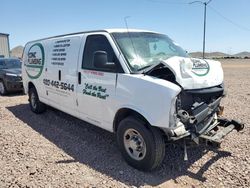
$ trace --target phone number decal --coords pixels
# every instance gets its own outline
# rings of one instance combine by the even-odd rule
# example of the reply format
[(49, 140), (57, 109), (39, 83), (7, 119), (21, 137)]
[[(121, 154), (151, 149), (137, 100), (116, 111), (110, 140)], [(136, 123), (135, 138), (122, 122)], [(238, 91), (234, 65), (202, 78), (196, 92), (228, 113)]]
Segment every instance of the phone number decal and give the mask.
[(64, 82), (47, 79), (44, 79), (43, 81), (44, 85), (48, 86), (52, 86), (52, 87), (64, 90), (66, 90), (74, 92), (74, 84), (72, 84)]

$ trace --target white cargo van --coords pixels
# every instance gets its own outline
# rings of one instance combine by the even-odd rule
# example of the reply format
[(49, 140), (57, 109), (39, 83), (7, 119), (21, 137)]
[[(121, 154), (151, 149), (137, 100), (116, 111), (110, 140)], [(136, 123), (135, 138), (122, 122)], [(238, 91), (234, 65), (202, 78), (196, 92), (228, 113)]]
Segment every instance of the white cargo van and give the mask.
[(165, 35), (154, 32), (138, 30), (114, 29), (95, 31), (83, 32), (64, 35), (28, 42), (25, 47), (23, 56), (24, 64), (22, 68), (23, 83), (25, 91), (29, 96), (31, 110), (36, 113), (41, 113), (45, 111), (47, 105), (51, 106), (116, 134), (119, 147), (123, 156), (128, 163), (139, 170), (152, 170), (161, 164), (165, 154), (165, 143), (182, 139), (193, 141), (198, 144), (202, 141), (220, 143), (223, 137), (234, 129), (239, 130), (243, 129), (243, 125), (233, 120), (221, 119), (223, 108), (219, 105), (224, 94), (223, 79), (223, 71), (220, 63), (213, 60), (205, 60), (190, 58), (182, 48)]

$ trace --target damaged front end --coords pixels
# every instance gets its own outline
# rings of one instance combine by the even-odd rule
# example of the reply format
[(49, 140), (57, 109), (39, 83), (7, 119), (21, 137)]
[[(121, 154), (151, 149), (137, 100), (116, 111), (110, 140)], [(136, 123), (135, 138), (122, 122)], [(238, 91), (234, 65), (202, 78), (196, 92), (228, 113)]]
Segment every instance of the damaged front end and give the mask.
[(212, 60), (204, 60), (191, 58), (173, 57), (164, 61), (149, 68), (144, 73), (173, 83), (177, 85), (181, 88), (181, 91), (172, 103), (169, 118), (169, 127), (164, 129), (163, 129), (167, 135), (169, 141), (176, 141), (181, 139), (194, 141), (196, 144), (200, 144), (201, 142), (210, 143), (214, 145), (219, 146), (224, 136), (230, 133), (234, 129), (238, 131), (242, 130), (245, 125), (234, 120), (230, 120), (222, 118), (224, 107), (220, 106), (221, 100), (225, 96), (223, 80), (223, 71), (220, 62)]
[(179, 95), (176, 100), (176, 109), (175, 120), (176, 124), (171, 130), (169, 135), (169, 139), (174, 141), (178, 140), (182, 138), (189, 138), (197, 144), (202, 142), (209, 143), (214, 145), (219, 146), (224, 136), (230, 133), (234, 129), (238, 131), (242, 130), (244, 128), (244, 124), (242, 124), (234, 120), (225, 119), (221, 117), (223, 113), (224, 107), (220, 106), (220, 102), (224, 95), (224, 86), (222, 83), (221, 85), (214, 87), (202, 89), (187, 90), (183, 90)]

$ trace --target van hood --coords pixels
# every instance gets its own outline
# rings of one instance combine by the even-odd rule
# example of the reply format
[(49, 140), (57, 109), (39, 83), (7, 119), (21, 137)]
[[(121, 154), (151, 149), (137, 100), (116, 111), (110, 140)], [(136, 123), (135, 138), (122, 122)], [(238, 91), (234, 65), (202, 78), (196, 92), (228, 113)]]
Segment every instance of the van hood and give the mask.
[(220, 62), (212, 60), (192, 58), (177, 57), (173, 57), (161, 62), (171, 71), (172, 71), (175, 76), (176, 82), (180, 85), (181, 85), (183, 89), (196, 89), (207, 88), (217, 86), (223, 83), (223, 72), (222, 67)]

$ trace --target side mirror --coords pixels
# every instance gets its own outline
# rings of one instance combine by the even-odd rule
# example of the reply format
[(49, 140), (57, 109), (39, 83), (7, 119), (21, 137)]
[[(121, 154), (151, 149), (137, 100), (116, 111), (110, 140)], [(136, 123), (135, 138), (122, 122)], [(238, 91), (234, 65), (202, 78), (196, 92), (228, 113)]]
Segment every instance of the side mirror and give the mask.
[(116, 66), (114, 62), (108, 62), (108, 58), (107, 53), (106, 51), (98, 51), (94, 52), (94, 54), (93, 63), (95, 68), (99, 68), (104, 69), (113, 70), (117, 67)]

